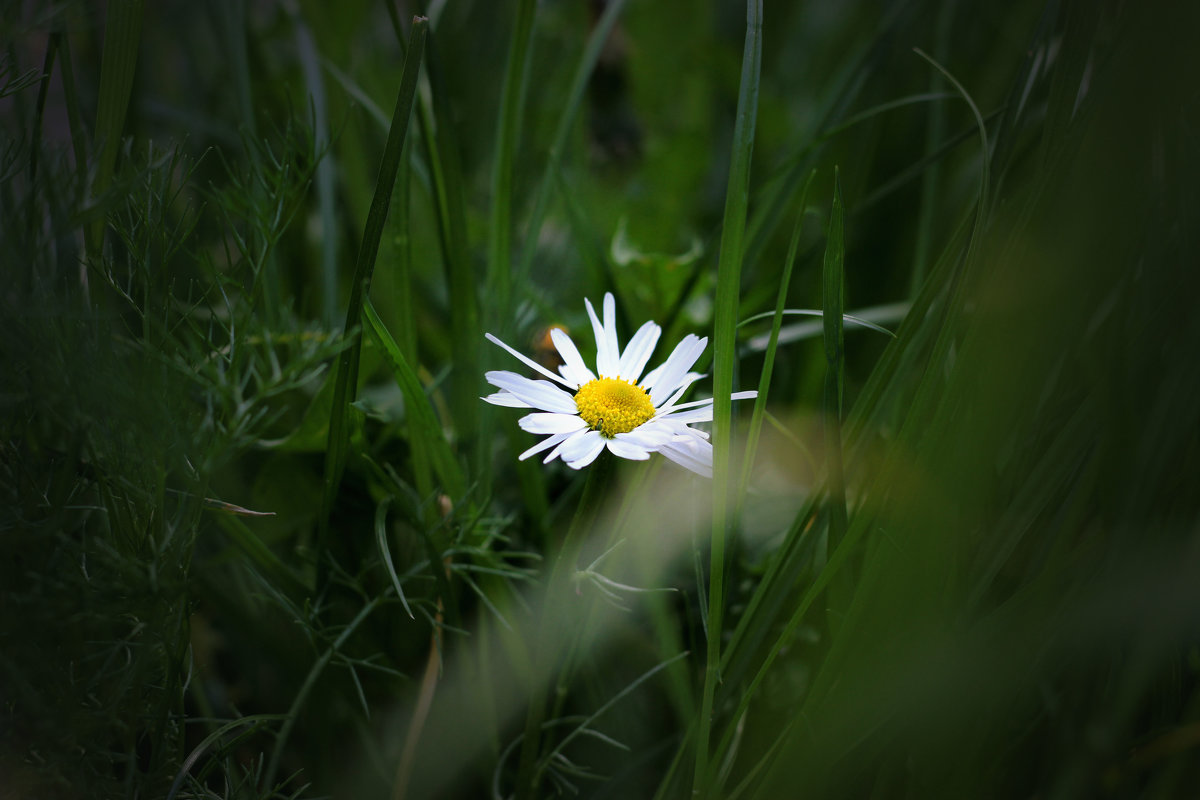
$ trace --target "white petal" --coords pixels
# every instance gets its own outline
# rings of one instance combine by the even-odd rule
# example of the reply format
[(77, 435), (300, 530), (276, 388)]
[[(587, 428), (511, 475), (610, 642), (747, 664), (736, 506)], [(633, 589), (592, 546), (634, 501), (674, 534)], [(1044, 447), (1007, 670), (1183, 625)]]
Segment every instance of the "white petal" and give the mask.
[(681, 381), (704, 350), (708, 340), (689, 334), (678, 344), (664, 365), (651, 393), (651, 400), (657, 406), (661, 404), (662, 400), (675, 392)]
[[(671, 406), (671, 412), (714, 402), (711, 397), (706, 399), (692, 401)], [(751, 399), (757, 397), (757, 391), (743, 391), (741, 392), (736, 392), (731, 395), (731, 400)]]
[(643, 424), (634, 430), (626, 433), (618, 433), (615, 438), (652, 451), (662, 444), (670, 441), (675, 434), (675, 430), (669, 425), (662, 424), (656, 420), (651, 420)]
[(650, 451), (631, 442), (614, 438), (605, 441), (606, 448), (615, 455), (630, 460), (648, 460)]
[(676, 408), (676, 404), (688, 390), (693, 382), (703, 376), (700, 373), (688, 372), (682, 379), (674, 393), (664, 402), (657, 409), (657, 413), (661, 414), (668, 413)]
[(676, 423), (689, 424), (697, 422), (710, 422), (713, 418), (713, 407), (710, 400), (709, 405), (690, 409), (682, 411), (675, 410), (660, 418)]
[(581, 435), (574, 437), (563, 443), (561, 453), (563, 459), (572, 469), (579, 469), (589, 464), (603, 451), (605, 442), (604, 438), (599, 431), (587, 431)]
[(620, 354), (616, 329), (615, 310), (615, 299), (611, 293), (606, 293), (603, 302), (604, 323), (600, 322), (590, 301), (585, 298), (585, 305), (591, 321), (597, 349), (596, 370), (600, 377), (617, 377)]
[(550, 413), (534, 413), (522, 417), (518, 422), (519, 426), (524, 430), (534, 433), (556, 434), (561, 433), (570, 433), (587, 427), (587, 423), (577, 415)]
[(665, 437), (665, 441), (686, 442), (694, 438), (705, 440), (709, 439), (709, 434), (702, 430), (690, 427), (684, 423), (677, 423), (673, 421), (673, 417), (667, 417), (666, 419), (658, 420), (657, 424), (661, 426), (661, 430), (670, 434)]
[(621, 356), (618, 367), (619, 376), (625, 380), (636, 384), (655, 347), (661, 332), (661, 328), (653, 322), (647, 322), (637, 331), (626, 347), (624, 352)]
[(508, 391), (500, 391), (481, 398), (485, 401), (494, 405), (519, 408), (532, 408), (529, 404), (523, 401)]
[(543, 460), (543, 464), (547, 464), (559, 456), (563, 448), (572, 440), (586, 435), (589, 431), (581, 430), (567, 435), (565, 439), (559, 442), (547, 455)]
[(546, 449), (557, 445), (572, 435), (571, 433), (561, 433), (548, 436), (535, 445), (524, 452), (519, 456), (519, 460), (523, 460)]
[(577, 413), (578, 409), (572, 396), (546, 381), (537, 381), (506, 371), (490, 371), (484, 374), (487, 382), (498, 388), (506, 390), (532, 407), (550, 411), (573, 414)]
[(564, 362), (559, 371), (569, 383), (573, 383), (576, 388), (592, 380), (596, 377), (586, 365), (573, 341), (565, 332), (558, 328), (552, 328), (550, 332), (551, 338)]
[(638, 385), (642, 388), (648, 391), (654, 386), (659, 375), (661, 375), (665, 362), (661, 365), (660, 365), (647, 373)]
[(612, 376), (616, 376), (619, 365), (620, 350), (616, 326), (615, 298), (611, 292), (606, 292), (603, 301), (604, 329), (606, 339), (605, 344), (608, 351)]
[(659, 448), (658, 452), (670, 460), (702, 476), (712, 478), (712, 447), (708, 442), (697, 439), (684, 442), (671, 442)]
[(578, 387), (569, 385), (564, 379), (510, 347), (496, 337), (489, 333), (485, 333), (485, 338), (501, 347), (531, 368), (545, 376), (563, 385), (573, 389)]
[(609, 366), (615, 366), (617, 362), (615, 354), (610, 358), (607, 346), (607, 336), (604, 327), (597, 316), (589, 299), (585, 298), (585, 306), (591, 322), (597, 350), (596, 371), (601, 377), (608, 377), (614, 375)]

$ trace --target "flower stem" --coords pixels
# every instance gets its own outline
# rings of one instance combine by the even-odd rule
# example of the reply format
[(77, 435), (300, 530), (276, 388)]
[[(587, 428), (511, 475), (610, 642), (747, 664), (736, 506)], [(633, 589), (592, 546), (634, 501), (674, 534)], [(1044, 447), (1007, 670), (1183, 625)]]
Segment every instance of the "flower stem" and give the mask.
[(582, 544), (594, 527), (599, 511), (615, 472), (615, 457), (602, 452), (590, 468), (575, 515), (563, 540), (552, 558), (534, 648), (533, 666), (530, 683), (530, 697), (518, 769), (516, 793), (517, 800), (529, 800), (535, 796), (541, 771), (537, 763), (541, 748), (541, 730), (545, 719), (547, 692), (552, 673), (563, 652), (569, 649), (579, 628), (570, 624), (579, 609), (570, 592)]

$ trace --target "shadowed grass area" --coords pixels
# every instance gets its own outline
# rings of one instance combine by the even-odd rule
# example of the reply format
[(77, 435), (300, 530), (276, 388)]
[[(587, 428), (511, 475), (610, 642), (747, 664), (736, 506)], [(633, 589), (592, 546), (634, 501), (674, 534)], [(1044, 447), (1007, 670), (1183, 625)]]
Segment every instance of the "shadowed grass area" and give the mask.
[[(0, 31), (0, 797), (194, 797), (1189, 797), (1200, 780), (1200, 382), (1195, 270), (1200, 211), (1198, 11), (1184, 3), (1020, 2), (999, 8), (947, 0), (884, 3), (646, 2), (220, 3), (8, 5)], [(496, 368), (547, 382), (572, 354), (554, 343), (566, 331), (587, 367), (603, 370), (583, 301), (609, 293), (622, 346), (649, 319), (662, 328), (646, 370), (662, 364), (687, 334), (709, 337), (688, 396), (695, 427), (712, 434), (712, 480), (653, 452), (644, 462), (609, 454), (577, 472), (550, 448), (518, 461), (557, 422), (480, 401)], [(523, 364), (484, 339), (489, 332), (529, 359)]]

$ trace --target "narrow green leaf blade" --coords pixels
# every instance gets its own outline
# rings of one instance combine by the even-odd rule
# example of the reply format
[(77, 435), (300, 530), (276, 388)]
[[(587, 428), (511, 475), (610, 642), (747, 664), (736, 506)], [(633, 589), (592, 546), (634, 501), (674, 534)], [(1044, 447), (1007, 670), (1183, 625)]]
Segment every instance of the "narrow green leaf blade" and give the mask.
[(723, 624), (725, 541), (728, 525), (731, 430), (733, 377), (736, 355), (736, 330), (748, 203), (750, 171), (757, 115), (762, 51), (762, 0), (746, 0), (747, 19), (737, 113), (734, 131), (718, 267), (714, 323), (713, 506), (705, 680), (697, 731), (692, 795), (706, 797), (710, 788), (709, 750), (714, 698), (718, 682)]
[(343, 335), (353, 338), (353, 344), (339, 354), (334, 375), (335, 385), (325, 463), (323, 504), (318, 539), (318, 590), (323, 582), (324, 556), (333, 504), (345, 466), (349, 441), (348, 424), (351, 404), (355, 398), (362, 340), (359, 329), (363, 304), (366, 299), (399, 166), (415, 96), (427, 26), (426, 18), (415, 18), (391, 125), (380, 167), (374, 195), (365, 225), (356, 265)]

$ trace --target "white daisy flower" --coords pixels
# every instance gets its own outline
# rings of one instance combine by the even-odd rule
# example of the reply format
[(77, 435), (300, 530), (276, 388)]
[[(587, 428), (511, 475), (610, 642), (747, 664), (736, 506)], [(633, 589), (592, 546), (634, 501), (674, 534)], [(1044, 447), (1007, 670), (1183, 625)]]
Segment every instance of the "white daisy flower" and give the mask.
[[(563, 363), (556, 374), (519, 353), (488, 332), (487, 338), (550, 380), (533, 380), (509, 371), (488, 371), (486, 381), (501, 390), (482, 399), (496, 405), (537, 410), (519, 419), (521, 429), (547, 437), (520, 455), (521, 460), (550, 449), (544, 463), (560, 457), (575, 470), (589, 465), (605, 449), (622, 458), (645, 461), (654, 451), (701, 476), (712, 477), (712, 448), (706, 432), (690, 427), (692, 423), (712, 421), (712, 399), (682, 403), (678, 402), (700, 374), (689, 371), (704, 350), (708, 340), (688, 334), (662, 365), (642, 376), (662, 330), (652, 321), (641, 326), (622, 352), (618, 345), (614, 296), (605, 293), (602, 324), (590, 302), (584, 299), (597, 344), (596, 372), (588, 368), (570, 337), (558, 328), (549, 332)], [(733, 393), (733, 399), (754, 398), (757, 391)]]

